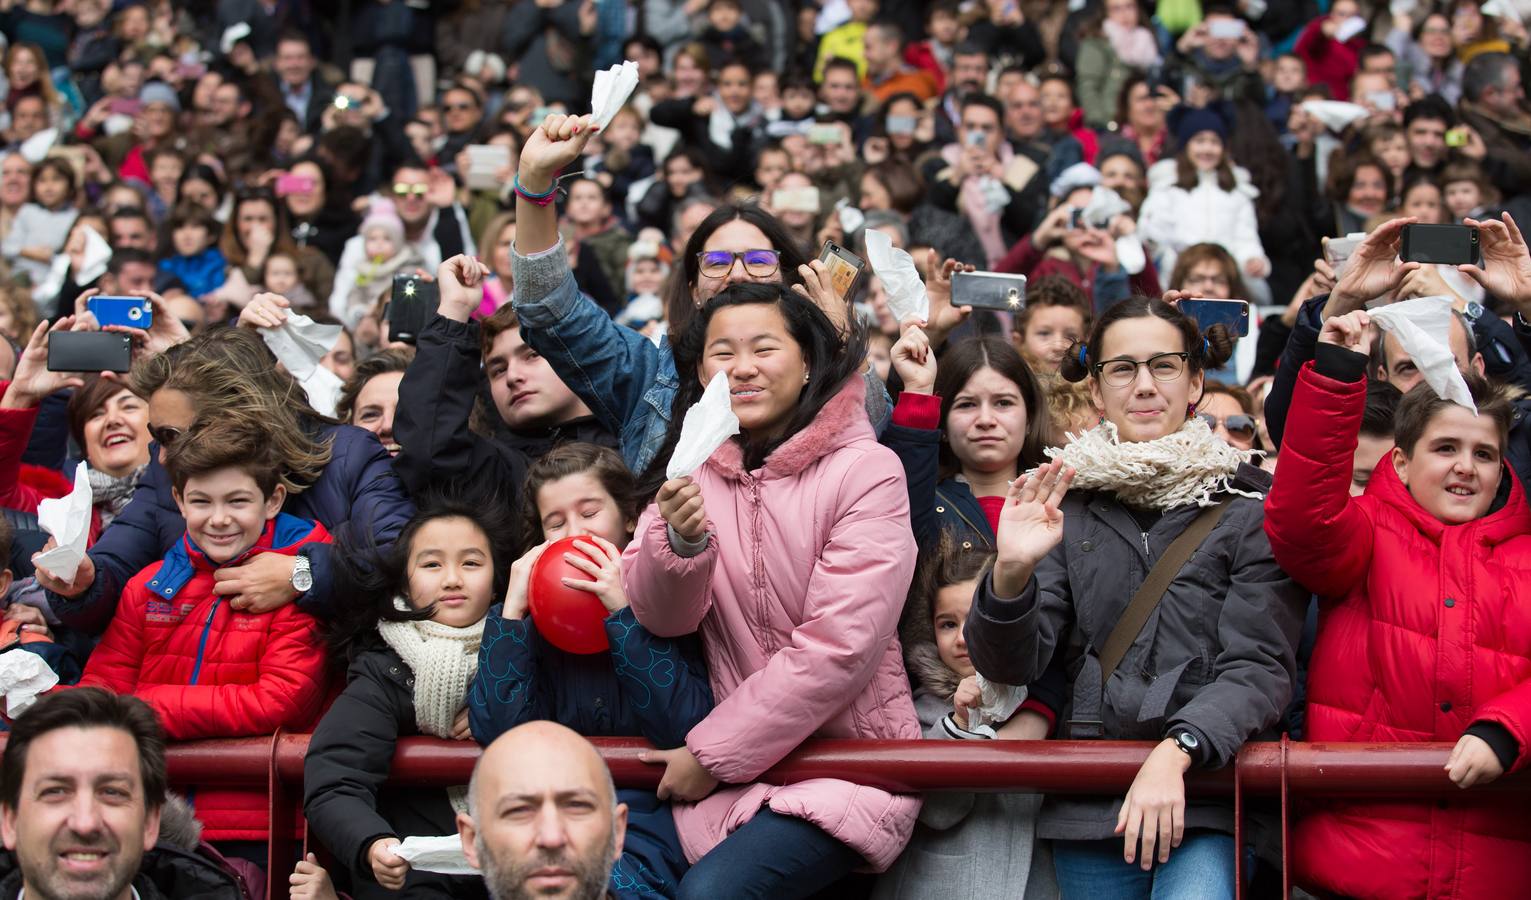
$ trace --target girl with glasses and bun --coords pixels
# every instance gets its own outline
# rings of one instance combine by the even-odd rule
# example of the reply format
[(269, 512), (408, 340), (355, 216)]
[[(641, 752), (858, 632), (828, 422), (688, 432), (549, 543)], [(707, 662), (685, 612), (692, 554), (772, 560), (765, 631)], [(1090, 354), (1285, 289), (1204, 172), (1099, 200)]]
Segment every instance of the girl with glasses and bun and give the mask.
[[(592, 133), (591, 118), (551, 115), (531, 134), (521, 152), (517, 180), (517, 232), (512, 254), (516, 290), (513, 301), (525, 337), (607, 428), (620, 436), (622, 456), (634, 471), (644, 471), (654, 459), (670, 424), (672, 401), (681, 382), (668, 341), (656, 346), (648, 338), (614, 323), (608, 314), (582, 295), (569, 267), (553, 204), (559, 172), (580, 157)], [(683, 333), (699, 306), (728, 287), (744, 283), (786, 283), (792, 293), (811, 300), (842, 333), (848, 328), (849, 305), (833, 291), (828, 270), (822, 263), (804, 258), (775, 218), (753, 206), (724, 205), (703, 221), (683, 248), (666, 300), (669, 332)], [(868, 374), (867, 405), (874, 424), (887, 419), (887, 393), (874, 374)]]
[[(980, 581), (964, 632), (976, 671), (995, 683), (1028, 684), (1059, 654), (1064, 658), (1073, 698), (1065, 737), (1159, 741), (1124, 797), (1048, 797), (1036, 833), (1053, 841), (1056, 872), (1064, 897), (1234, 897), (1234, 820), (1231, 802), (1185, 797), (1184, 776), (1192, 768), (1221, 768), (1248, 740), (1272, 736), (1291, 694), (1303, 594), (1276, 565), (1265, 533), (1262, 500), (1270, 479), (1195, 417), (1207, 370), (1226, 362), (1232, 343), (1221, 325), (1203, 335), (1196, 322), (1165, 301), (1136, 296), (1111, 308), (1098, 320), (1087, 342), (1072, 346), (1061, 370), (1064, 379), (1087, 382), (1103, 422), (1061, 450), (1047, 451), (1054, 461), (1015, 479), (1007, 491), (995, 533), (996, 563)], [(1168, 588), (1136, 597), (1152, 569), (1167, 555)], [(1144, 611), (1133, 627), (1128, 608)]]

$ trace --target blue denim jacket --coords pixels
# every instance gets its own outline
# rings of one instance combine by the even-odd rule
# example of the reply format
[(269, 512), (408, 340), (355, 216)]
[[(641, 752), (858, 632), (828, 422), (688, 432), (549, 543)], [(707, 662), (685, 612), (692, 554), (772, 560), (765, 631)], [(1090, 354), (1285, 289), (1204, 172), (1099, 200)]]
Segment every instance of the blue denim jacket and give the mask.
[[(606, 312), (580, 292), (568, 264), (563, 239), (551, 248), (525, 257), (512, 248), (514, 288), (511, 299), (521, 325), (524, 340), (548, 361), (555, 372), (603, 425), (620, 437), (622, 457), (632, 471), (640, 474), (649, 466), (664, 442), (679, 381), (668, 340), (656, 346), (650, 339), (614, 322)], [(873, 427), (880, 435), (891, 417), (891, 401), (884, 385), (869, 368), (867, 406)]]
[(581, 294), (569, 268), (562, 240), (551, 249), (528, 257), (513, 252), (515, 288), (511, 298), (522, 328), (523, 336), (606, 428), (620, 437), (622, 457), (632, 471), (640, 473), (647, 468), (665, 440), (674, 396), (679, 384), (669, 344), (659, 346), (631, 329), (616, 324), (604, 310)]

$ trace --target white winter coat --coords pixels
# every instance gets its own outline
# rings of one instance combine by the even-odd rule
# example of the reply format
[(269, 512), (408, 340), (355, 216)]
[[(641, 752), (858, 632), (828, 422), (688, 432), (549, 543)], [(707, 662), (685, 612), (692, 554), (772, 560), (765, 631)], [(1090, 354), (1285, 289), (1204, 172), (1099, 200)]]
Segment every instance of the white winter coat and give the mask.
[(1218, 186), (1215, 172), (1199, 173), (1198, 185), (1189, 191), (1177, 185), (1177, 160), (1171, 158), (1158, 161), (1148, 171), (1149, 190), (1139, 215), (1139, 234), (1152, 248), (1157, 269), (1167, 275), (1172, 272), (1179, 253), (1191, 245), (1206, 242), (1220, 245), (1236, 259), (1242, 272), (1249, 260), (1267, 258), (1259, 236), (1254, 201), (1260, 194), (1243, 167), (1233, 166), (1236, 188), (1226, 192)]

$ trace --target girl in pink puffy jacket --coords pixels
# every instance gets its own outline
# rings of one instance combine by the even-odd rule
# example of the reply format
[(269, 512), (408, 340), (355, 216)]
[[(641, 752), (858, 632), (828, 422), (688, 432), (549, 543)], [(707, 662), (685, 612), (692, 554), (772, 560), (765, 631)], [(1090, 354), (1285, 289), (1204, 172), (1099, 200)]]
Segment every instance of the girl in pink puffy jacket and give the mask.
[(916, 558), (902, 467), (892, 451), (878, 444), (864, 410), (864, 338), (859, 329), (844, 339), (818, 307), (780, 284), (733, 285), (709, 301), (673, 344), (678, 371), (683, 373), (667, 443), (655, 466), (664, 467), (675, 448), (683, 418), (715, 374), (724, 375), (741, 433), (723, 444), (692, 476), (663, 481), (623, 557), (623, 582), (637, 621), (662, 638), (700, 630), (716, 705), (677, 749), (647, 753), (646, 760), (666, 767), (658, 795), (674, 799), (677, 830), (692, 867), (680, 884), (680, 898), (807, 896), (860, 867), (883, 871), (894, 861), (912, 834), (921, 799), (827, 777), (781, 786), (761, 782), (761, 775), (809, 738), (918, 739), (921, 734), (895, 632)]

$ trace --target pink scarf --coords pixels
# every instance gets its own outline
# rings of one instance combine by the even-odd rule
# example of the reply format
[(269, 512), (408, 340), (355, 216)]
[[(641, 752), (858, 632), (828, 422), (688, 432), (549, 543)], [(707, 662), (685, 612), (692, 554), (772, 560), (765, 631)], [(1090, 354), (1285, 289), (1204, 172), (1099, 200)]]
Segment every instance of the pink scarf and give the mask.
[[(994, 213), (989, 212), (984, 197), (979, 177), (968, 177), (963, 180), (959, 190), (959, 210), (969, 221), (985, 252), (989, 267), (993, 267), (1008, 251), (1000, 226), (1002, 212)], [(961, 143), (953, 143), (943, 148), (941, 156), (949, 165), (955, 167), (963, 149)], [(1013, 152), (1008, 143), (1001, 143), (998, 154), (1002, 170), (1013, 160)]]
[(1126, 28), (1107, 18), (1102, 24), (1102, 30), (1118, 57), (1129, 66), (1139, 69), (1146, 69), (1156, 65), (1160, 62), (1159, 48), (1151, 31), (1145, 27)]

